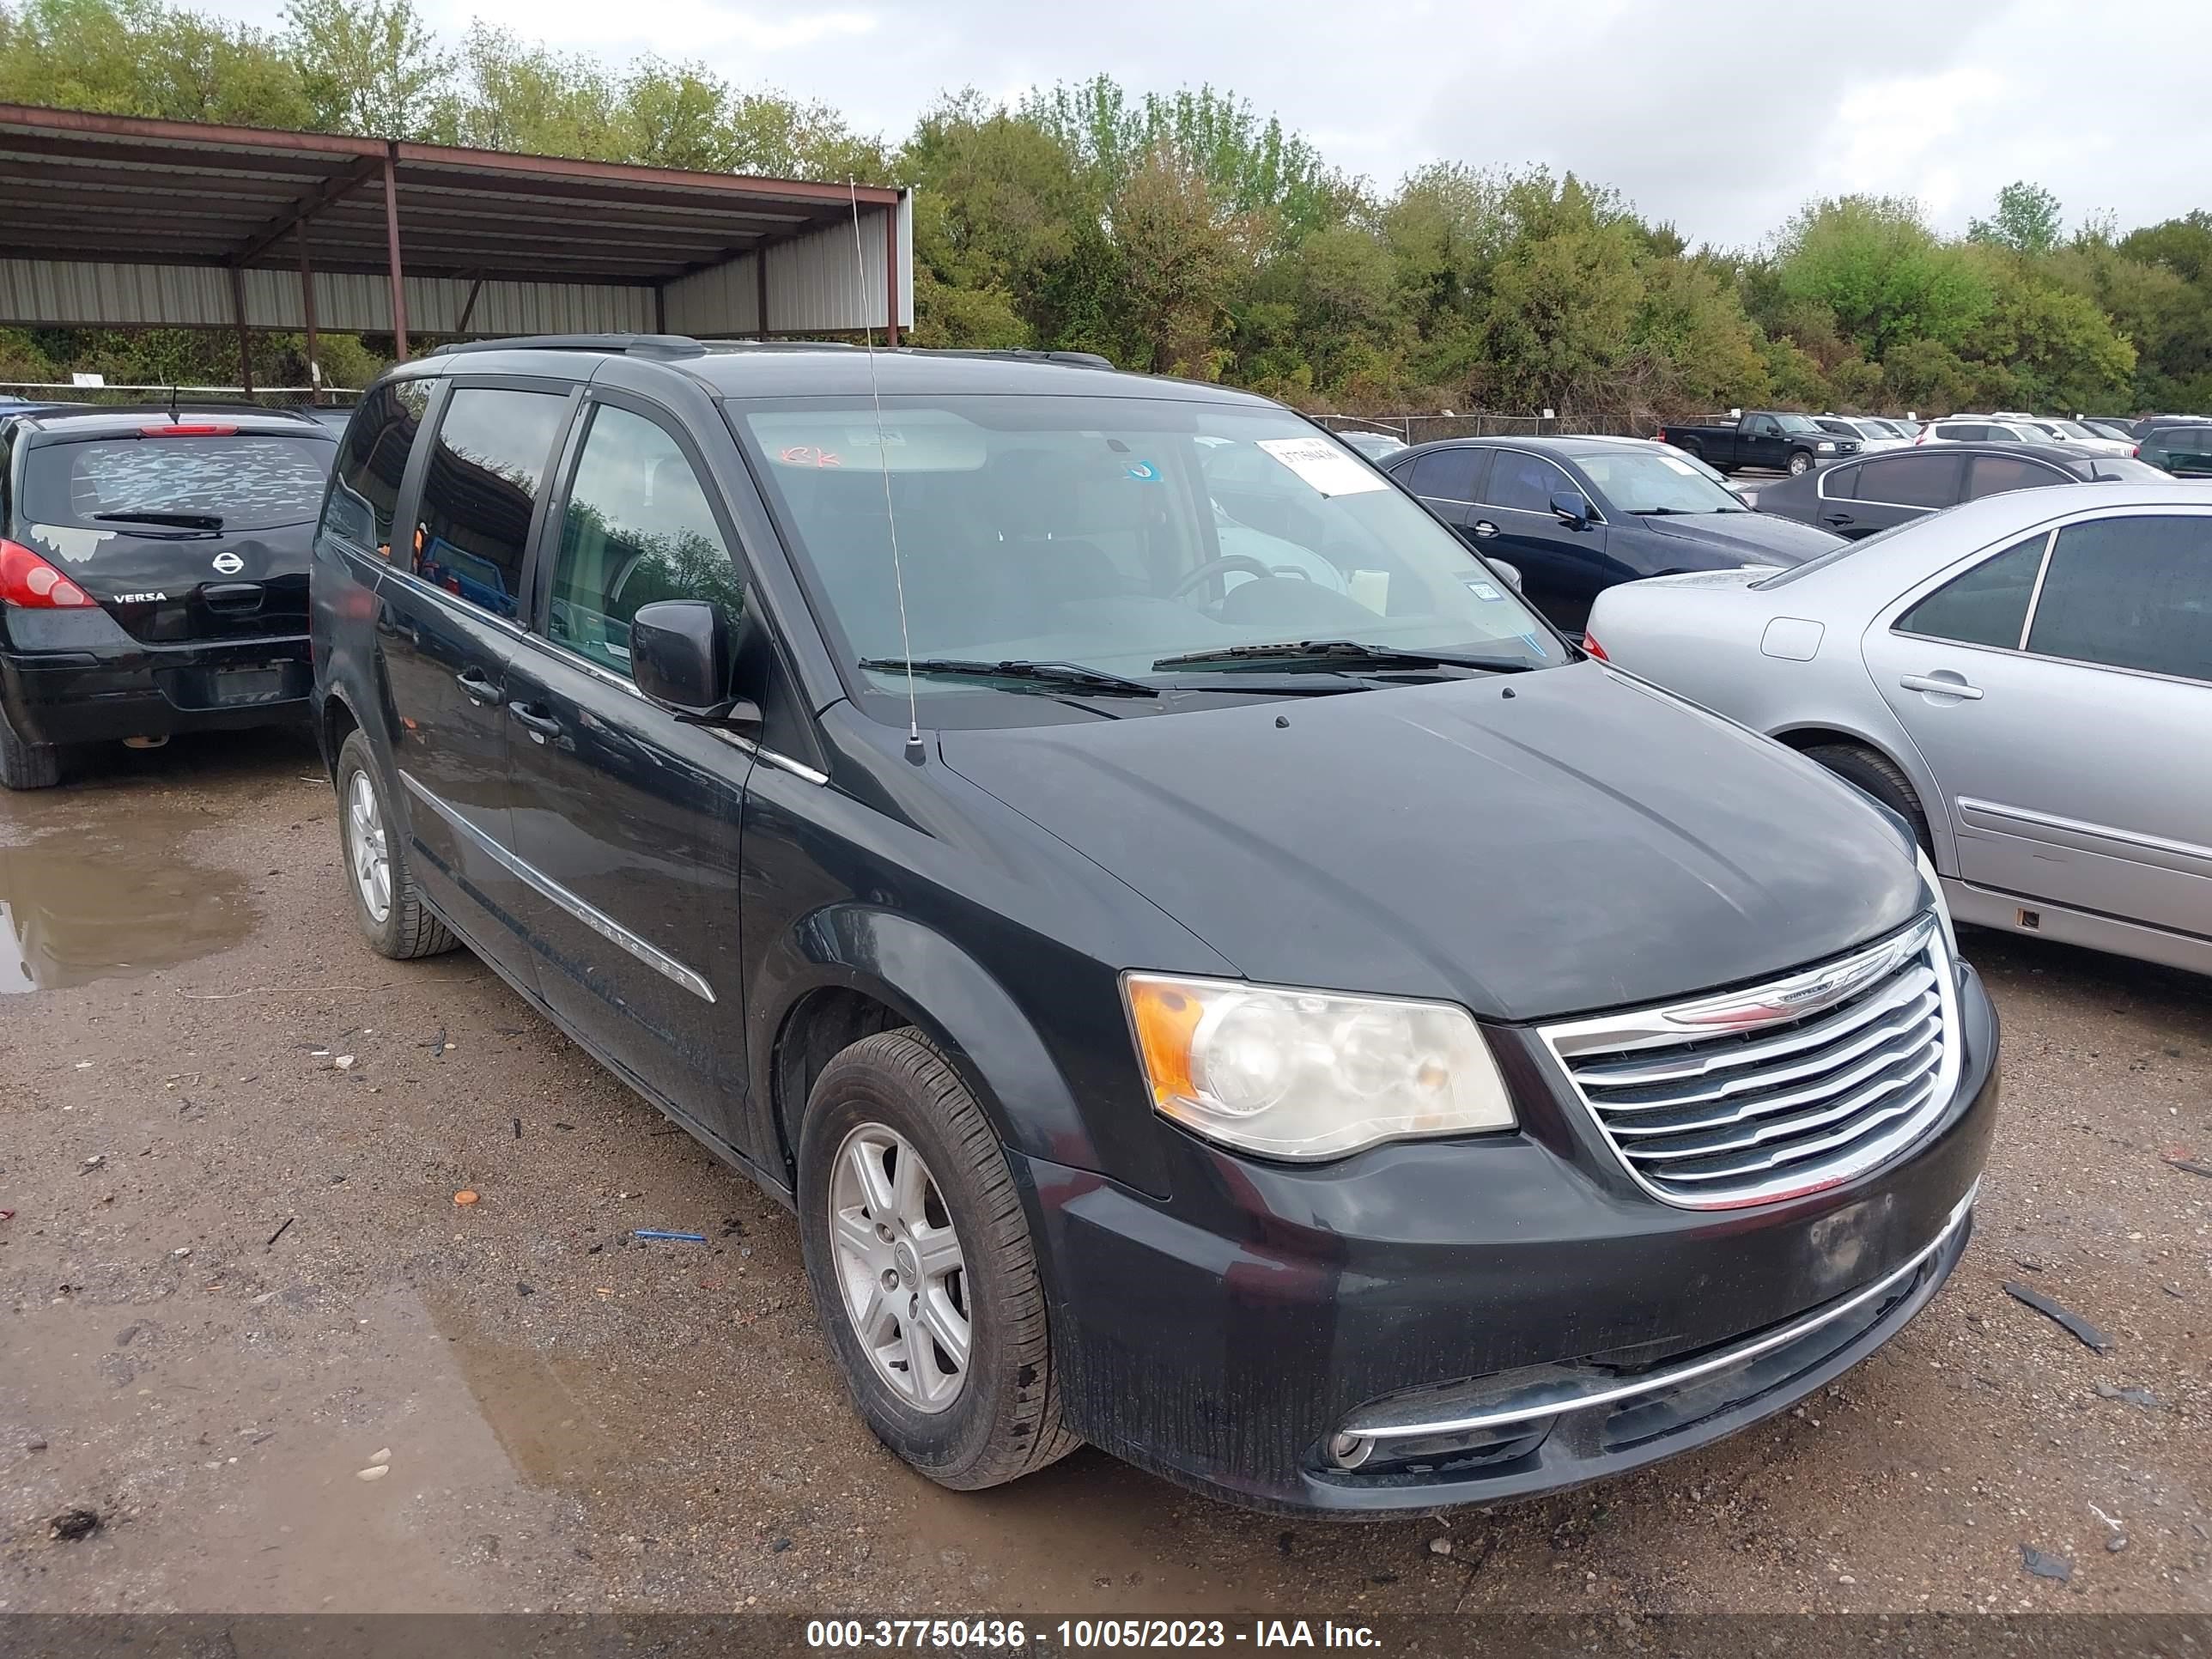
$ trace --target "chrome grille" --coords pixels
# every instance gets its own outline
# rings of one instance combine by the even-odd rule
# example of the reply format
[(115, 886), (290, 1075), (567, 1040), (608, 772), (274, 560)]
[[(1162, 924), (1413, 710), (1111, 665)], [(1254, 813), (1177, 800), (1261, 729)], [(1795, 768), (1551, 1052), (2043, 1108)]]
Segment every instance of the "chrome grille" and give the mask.
[(1917, 1139), (1948, 1102), (1958, 1076), (1956, 983), (1941, 927), (1931, 914), (1881, 943), (1759, 988), (1553, 1025), (1541, 1032), (1613, 1151), (1641, 1187), (1669, 1202), (1694, 1208), (1726, 1208), (1764, 1202), (1837, 1184), (1887, 1159)]

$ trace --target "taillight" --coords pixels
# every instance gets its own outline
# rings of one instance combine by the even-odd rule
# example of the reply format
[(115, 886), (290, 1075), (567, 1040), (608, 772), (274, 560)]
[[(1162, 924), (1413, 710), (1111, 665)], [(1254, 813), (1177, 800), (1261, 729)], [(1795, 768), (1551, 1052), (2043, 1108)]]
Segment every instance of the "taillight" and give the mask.
[(189, 437), (234, 435), (237, 430), (234, 426), (216, 424), (184, 424), (170, 423), (141, 427), (140, 435), (147, 437)]
[(1595, 635), (1586, 632), (1583, 638), (1582, 646), (1586, 653), (1599, 660), (1610, 661), (1609, 657)]
[(2130, 452), (2130, 457), (2140, 459), (2141, 447), (2138, 445), (2132, 447)]
[(1656, 428), (1655, 434), (1655, 441), (1663, 443), (1668, 441), (1666, 429), (1662, 426)]
[(28, 548), (7, 539), (0, 539), (0, 603), (23, 609), (92, 607), (97, 604), (79, 586)]

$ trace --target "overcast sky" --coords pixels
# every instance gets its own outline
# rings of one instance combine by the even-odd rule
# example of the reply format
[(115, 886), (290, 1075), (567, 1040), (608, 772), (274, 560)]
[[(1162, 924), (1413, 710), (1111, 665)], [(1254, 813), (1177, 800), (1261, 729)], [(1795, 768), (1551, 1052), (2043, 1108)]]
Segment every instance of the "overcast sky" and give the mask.
[[(2114, 211), (2124, 229), (2212, 204), (2203, 163), (2212, 115), (2203, 78), (2212, 43), (2212, 6), (2104, 14), (2075, 0), (1860, 0), (1775, 7), (1748, 0), (1577, 0), (1571, 5), (1419, 0), (1371, 5), (1341, 0), (665, 0), (630, 6), (599, 0), (419, 0), (439, 28), (457, 36), (476, 15), (566, 50), (702, 58), (731, 80), (834, 102), (860, 128), (900, 137), (939, 90), (972, 85), (998, 98), (1105, 70), (1134, 90), (1212, 82), (1310, 135), (1334, 163), (1388, 186), (1409, 168), (1438, 158), (1506, 167), (1536, 161), (1621, 188), (1649, 217), (1672, 221), (1692, 243), (1756, 244), (1810, 197), (1855, 190), (1917, 196), (1939, 227), (1961, 230), (2004, 183), (2024, 176), (2056, 191), (2071, 225), (2089, 211)], [(279, 21), (283, 0), (185, 0), (263, 24)]]

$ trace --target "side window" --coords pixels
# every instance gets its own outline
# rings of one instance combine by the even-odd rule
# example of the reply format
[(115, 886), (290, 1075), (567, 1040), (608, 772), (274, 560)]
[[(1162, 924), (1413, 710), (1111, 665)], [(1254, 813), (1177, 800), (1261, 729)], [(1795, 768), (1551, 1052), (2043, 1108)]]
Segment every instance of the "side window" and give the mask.
[(1763, 416), (1754, 417), (1750, 425), (1750, 432), (1752, 435), (1763, 437), (1781, 435), (1779, 423), (1772, 416)]
[(1480, 499), (1475, 488), (1479, 465), (1488, 459), (1489, 451), (1465, 447), (1433, 451), (1417, 459), (1409, 486), (1416, 495), (1458, 501), (1473, 501)]
[(1552, 495), (1575, 489), (1565, 473), (1543, 458), (1515, 450), (1498, 451), (1487, 495), (1488, 503), (1497, 507), (1547, 514)]
[(513, 621), (518, 617), (522, 565), (532, 518), (566, 407), (566, 398), (556, 393), (462, 386), (450, 393), (440, 422), (424, 483), (410, 561), (415, 574), (495, 615)]
[(1966, 499), (1973, 499), (2017, 489), (2057, 484), (2071, 481), (2053, 469), (2036, 462), (2008, 456), (1978, 455), (1972, 458)]
[(1895, 631), (1966, 644), (2017, 649), (2049, 536), (2039, 533), (2012, 545), (1923, 598), (1896, 622)]
[(1964, 460), (1954, 453), (1917, 452), (1864, 463), (1856, 499), (1893, 505), (1938, 508), (1950, 506), (1957, 502)]
[(1990, 429), (1984, 424), (1967, 422), (1954, 422), (1937, 428), (1935, 434), (1940, 439), (1949, 441), (1985, 441), (1990, 438)]
[(407, 462), (427, 408), (433, 381), (420, 378), (389, 382), (372, 392), (357, 408), (343, 436), (325, 514), (326, 528), (389, 560), (394, 511)]
[(2212, 682), (2212, 517), (2147, 516), (2103, 520), (2069, 526), (2057, 535), (2027, 646), (2033, 653)]
[(743, 589), (703, 486), (674, 439), (656, 422), (618, 407), (601, 404), (593, 414), (567, 501), (552, 586), (548, 636), (605, 667), (626, 675), (630, 672), (629, 623), (641, 605), (672, 599), (707, 599), (734, 619), (743, 610)]
[(1858, 483), (1862, 469), (1856, 465), (1826, 469), (1817, 476), (1816, 494), (1824, 499), (1837, 500), (1857, 499)]

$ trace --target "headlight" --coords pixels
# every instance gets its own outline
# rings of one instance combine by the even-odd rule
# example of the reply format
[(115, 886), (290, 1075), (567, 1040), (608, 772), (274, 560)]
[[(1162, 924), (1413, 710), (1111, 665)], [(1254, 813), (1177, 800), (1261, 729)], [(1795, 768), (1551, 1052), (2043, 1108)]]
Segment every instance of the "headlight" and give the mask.
[(1948, 953), (1954, 963), (1960, 959), (1954, 927), (1939, 876), (1926, 851), (1915, 844), (1916, 860), (1919, 872), (1930, 896), (1930, 903), (1938, 918)]
[(1125, 975), (1122, 991), (1156, 1109), (1208, 1139), (1286, 1160), (1333, 1158), (1389, 1139), (1510, 1130), (1516, 1121), (1502, 1079), (1471, 1016), (1452, 1005), (1146, 975)]
[(1816, 450), (1820, 451), (1832, 452), (1836, 447), (1833, 441), (1820, 441), (1816, 443), (1815, 447)]

